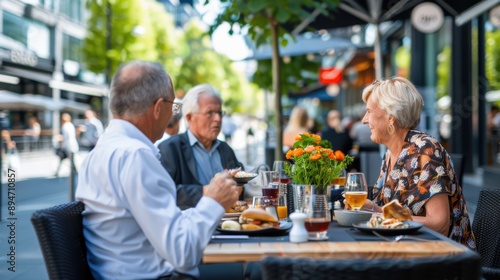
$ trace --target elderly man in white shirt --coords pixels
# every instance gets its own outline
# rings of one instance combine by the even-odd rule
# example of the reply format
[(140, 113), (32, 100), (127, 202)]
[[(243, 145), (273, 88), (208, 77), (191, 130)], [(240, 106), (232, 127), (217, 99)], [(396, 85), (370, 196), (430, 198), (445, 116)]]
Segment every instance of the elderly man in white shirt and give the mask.
[(76, 198), (84, 203), (83, 221), (89, 265), (95, 279), (158, 279), (175, 273), (195, 277), (200, 276), (197, 267), (200, 262), (204, 248), (208, 243), (214, 230), (227, 209), (236, 202), (238, 195), (235, 182), (227, 172), (217, 173), (206, 187), (207, 191), (195, 207), (182, 212), (176, 205), (176, 186), (159, 161), (159, 150), (152, 144), (161, 136), (172, 114), (180, 112), (180, 104), (174, 103), (174, 89), (170, 78), (160, 65), (148, 62), (134, 61), (121, 67), (113, 79), (110, 92), (110, 108), (114, 118), (109, 125), (96, 146), (83, 162), (80, 169)]

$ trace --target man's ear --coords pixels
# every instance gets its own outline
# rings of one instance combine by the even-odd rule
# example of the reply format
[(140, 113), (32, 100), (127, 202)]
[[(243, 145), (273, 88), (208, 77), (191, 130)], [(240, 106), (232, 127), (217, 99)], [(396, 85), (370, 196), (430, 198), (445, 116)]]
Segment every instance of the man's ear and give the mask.
[(153, 115), (155, 119), (159, 119), (161, 110), (162, 110), (162, 106), (161, 106), (163, 102), (163, 98), (159, 98), (154, 104), (152, 109), (153, 111)]

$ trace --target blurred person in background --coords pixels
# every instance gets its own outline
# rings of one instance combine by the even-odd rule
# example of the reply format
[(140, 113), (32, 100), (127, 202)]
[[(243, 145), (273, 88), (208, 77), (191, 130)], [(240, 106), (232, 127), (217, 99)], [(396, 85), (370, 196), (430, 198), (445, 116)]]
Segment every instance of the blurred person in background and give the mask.
[(231, 144), (232, 135), (233, 135), (237, 128), (237, 127), (232, 118), (230, 115), (227, 114), (223, 116), (222, 121), (222, 132), (224, 136), (225, 141), (229, 144)]
[(336, 110), (330, 110), (327, 115), (326, 122), (326, 126), (322, 130), (320, 135), (323, 139), (328, 140), (331, 144), (333, 150), (341, 150), (344, 154), (348, 154), (352, 148), (353, 142), (350, 136), (348, 131), (343, 127), (341, 122), (342, 118), (340, 112)]
[(63, 113), (61, 117), (61, 123), (62, 125), (61, 130), (61, 134), (56, 136), (56, 152), (58, 155), (60, 160), (57, 168), (55, 172), (55, 177), (58, 177), (60, 168), (62, 163), (64, 159), (68, 158), (70, 162), (70, 168), (76, 173), (74, 161), (74, 154), (79, 151), (79, 145), (76, 136), (76, 132), (74, 124), (73, 126), (71, 115), (67, 113)]
[(296, 106), (292, 109), (288, 123), (283, 131), (283, 148), (284, 152), (285, 152), (292, 148), (295, 141), (295, 136), (302, 133), (309, 132), (310, 129), (309, 124), (309, 117), (307, 111), (304, 107)]
[(87, 110), (85, 113), (85, 120), (84, 124), (80, 127), (79, 132), (84, 132), (80, 136), (80, 144), (85, 147), (87, 147), (90, 152), (95, 146), (99, 137), (103, 133), (104, 129), (102, 122), (96, 117), (95, 112), (91, 110)]

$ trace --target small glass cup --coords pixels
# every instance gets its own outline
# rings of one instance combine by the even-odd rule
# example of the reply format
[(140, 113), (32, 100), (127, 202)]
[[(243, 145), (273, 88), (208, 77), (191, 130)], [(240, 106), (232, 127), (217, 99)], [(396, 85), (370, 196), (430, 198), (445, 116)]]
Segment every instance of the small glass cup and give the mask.
[(279, 173), (276, 171), (262, 171), (262, 169), (259, 173), (259, 174), (261, 178), (261, 186), (264, 187), (269, 185), (269, 183), (278, 182), (279, 182)]
[(254, 196), (253, 199), (252, 207), (255, 208), (260, 208), (265, 210), (267, 206), (269, 201), (269, 197), (265, 196)]
[(346, 170), (344, 169), (342, 169), (340, 176), (334, 179), (332, 183), (332, 184), (335, 190), (339, 188), (344, 187), (346, 180)]
[(274, 161), (273, 166), (273, 171), (279, 172), (278, 173), (280, 183), (284, 184), (288, 184), (291, 181), (289, 177), (286, 173), (285, 170), (285, 165), (288, 163), (285, 161)]
[(327, 232), (329, 226), (331, 221), (331, 214), (328, 206), (328, 202), (327, 195), (313, 195), (315, 194), (306, 196), (304, 200), (304, 204), (303, 208), (306, 215), (305, 226), (308, 233), (308, 240), (323, 240), (328, 239)]
[(286, 195), (281, 195), (278, 197), (277, 204), (277, 212), (280, 223), (282, 221), (287, 221), (288, 217), (287, 199)]

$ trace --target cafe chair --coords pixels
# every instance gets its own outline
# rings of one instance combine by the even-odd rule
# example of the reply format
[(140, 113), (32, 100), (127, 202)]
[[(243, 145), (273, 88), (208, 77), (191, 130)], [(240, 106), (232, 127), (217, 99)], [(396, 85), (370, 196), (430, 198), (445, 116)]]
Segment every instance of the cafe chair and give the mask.
[(31, 221), (35, 230), (41, 249), (50, 280), (69, 279), (93, 279), (90, 269), (87, 262), (85, 240), (83, 235), (82, 216), (81, 214), (85, 207), (83, 203), (79, 201), (72, 202), (37, 211), (32, 214)]
[(481, 261), (483, 278), (487, 280), (496, 279), (500, 279), (500, 223), (497, 222), (500, 221), (500, 188), (483, 188), (480, 192), (472, 227), (476, 240), (477, 251), (481, 256)]
[(480, 266), (480, 259), (479, 255), (469, 250), (461, 254), (448, 256), (431, 258), (393, 259), (380, 259), (320, 260), (300, 258), (289, 258), (267, 257), (260, 261), (263, 280), (280, 279), (299, 279), (303, 280), (310, 279), (374, 280), (402, 280), (443, 279), (466, 280), (472, 280), (481, 279)]

